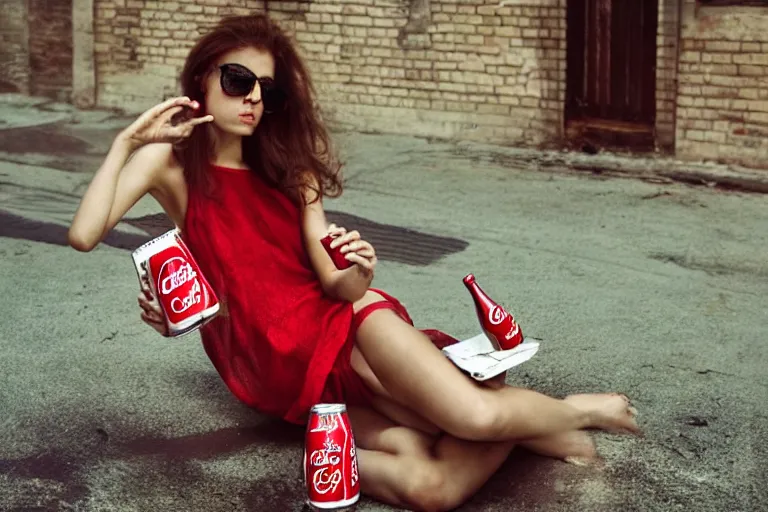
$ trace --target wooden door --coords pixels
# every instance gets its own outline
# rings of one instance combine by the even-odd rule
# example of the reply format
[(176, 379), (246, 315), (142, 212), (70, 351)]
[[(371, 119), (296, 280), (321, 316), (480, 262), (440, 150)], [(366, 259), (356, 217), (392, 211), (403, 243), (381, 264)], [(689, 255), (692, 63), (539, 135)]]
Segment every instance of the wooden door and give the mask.
[(567, 85), (565, 113), (566, 125), (601, 127), (605, 130), (645, 133), (652, 133), (656, 115), (655, 98), (656, 70), (656, 43), (658, 19), (658, 0), (568, 0), (567, 19)]

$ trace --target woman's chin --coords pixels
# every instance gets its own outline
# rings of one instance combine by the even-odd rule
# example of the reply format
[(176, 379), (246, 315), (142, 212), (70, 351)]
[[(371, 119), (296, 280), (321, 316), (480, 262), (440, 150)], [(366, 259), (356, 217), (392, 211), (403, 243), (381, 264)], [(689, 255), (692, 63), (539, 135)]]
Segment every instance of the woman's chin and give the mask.
[(238, 122), (235, 122), (222, 125), (216, 124), (216, 129), (221, 132), (225, 133), (229, 135), (243, 136), (243, 137), (252, 135), (256, 128), (257, 124), (249, 124)]

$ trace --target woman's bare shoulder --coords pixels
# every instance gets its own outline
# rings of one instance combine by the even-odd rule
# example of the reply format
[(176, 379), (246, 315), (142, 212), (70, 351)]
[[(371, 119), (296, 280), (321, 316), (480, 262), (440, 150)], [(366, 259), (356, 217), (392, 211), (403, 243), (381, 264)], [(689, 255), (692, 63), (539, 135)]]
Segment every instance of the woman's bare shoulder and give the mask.
[(186, 211), (187, 197), (187, 188), (183, 167), (173, 151), (173, 146), (168, 143), (152, 143), (145, 146), (136, 152), (132, 158), (136, 159), (136, 164), (145, 169), (150, 185), (150, 193), (160, 204), (166, 212), (177, 224), (183, 220)]
[(133, 167), (139, 169), (144, 172), (150, 173), (151, 178), (159, 175), (166, 171), (181, 167), (173, 151), (173, 146), (169, 143), (151, 143), (143, 146), (135, 151), (132, 155), (129, 160)]
[(134, 152), (126, 168), (130, 168), (139, 173), (143, 173), (151, 191), (167, 193), (183, 184), (184, 180), (184, 169), (174, 153), (172, 144), (167, 143), (152, 143), (144, 146)]

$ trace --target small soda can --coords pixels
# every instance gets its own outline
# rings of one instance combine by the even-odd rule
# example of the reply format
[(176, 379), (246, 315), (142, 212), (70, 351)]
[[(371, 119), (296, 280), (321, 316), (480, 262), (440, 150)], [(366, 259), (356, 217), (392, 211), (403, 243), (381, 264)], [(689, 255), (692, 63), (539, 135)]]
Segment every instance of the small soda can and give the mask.
[(331, 235), (328, 235), (322, 239), (321, 238), (321, 242), (326, 251), (332, 259), (337, 269), (342, 270), (346, 269), (352, 266), (354, 263), (346, 259), (344, 254), (340, 253), (341, 245), (335, 248), (331, 248), (331, 244), (334, 239)]
[(311, 509), (319, 511), (351, 511), (355, 508), (360, 496), (360, 485), (354, 437), (345, 404), (316, 404), (311, 410), (306, 432), (303, 463), (304, 476), (308, 497), (308, 504)]
[(175, 337), (192, 332), (214, 318), (220, 307), (219, 302), (213, 290), (201, 272), (195, 260), (180, 235), (178, 229), (174, 229), (144, 244), (131, 253), (142, 289), (147, 285), (163, 311), (167, 329), (167, 336)]

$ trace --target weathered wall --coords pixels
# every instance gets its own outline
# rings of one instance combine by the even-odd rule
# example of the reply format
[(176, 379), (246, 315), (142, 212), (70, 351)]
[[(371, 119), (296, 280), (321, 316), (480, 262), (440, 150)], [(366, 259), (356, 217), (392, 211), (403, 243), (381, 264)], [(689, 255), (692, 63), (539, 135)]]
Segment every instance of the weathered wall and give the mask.
[(684, 0), (659, 0), (658, 12), (656, 86), (656, 143), (658, 148), (666, 152), (673, 152), (675, 144), (675, 131), (676, 97), (678, 85), (677, 77), (680, 36), (680, 3)]
[(73, 8), (72, 24), (73, 32), (72, 39), (73, 44), (72, 55), (72, 103), (80, 108), (87, 108), (95, 106), (97, 97), (95, 57), (94, 48), (94, 0), (73, 0)]
[[(513, 3), (484, 0), (317, 0), (310, 2), (267, 2), (267, 8), (296, 38), (309, 65), (329, 120), (338, 126), (357, 130), (460, 138), (512, 144), (535, 145), (559, 140), (563, 131), (566, 61), (566, 0), (520, 0)], [(264, 9), (263, 2), (243, 1), (227, 8), (212, 0), (201, 3), (104, 0), (96, 0), (96, 47), (99, 104), (141, 110), (177, 92), (176, 78), (192, 41), (223, 15)], [(656, 133), (661, 147), (672, 149), (675, 135), (675, 101), (678, 42), (678, 0), (659, 0)], [(141, 73), (141, 87), (136, 87), (136, 73)]]
[(696, 0), (685, 0), (682, 29), (677, 118), (677, 153), (683, 157), (721, 159), (765, 166), (768, 159), (768, 7), (696, 7)]
[(72, 0), (28, 0), (29, 40), (29, 92), (34, 95), (47, 96), (63, 101), (70, 101), (72, 89)]
[(94, 49), (96, 57), (98, 100), (98, 105), (133, 110), (142, 110), (178, 93), (178, 77), (187, 54), (194, 42), (223, 16), (233, 14), (244, 14), (263, 9), (263, 0), (206, 0), (201, 2), (190, 0), (167, 1), (151, 0), (95, 0), (94, 33)]
[[(0, 88), (48, 95), (81, 103), (140, 111), (178, 92), (177, 77), (191, 44), (223, 16), (267, 10), (294, 35), (310, 67), (328, 119), (335, 125), (357, 130), (458, 138), (508, 144), (533, 145), (557, 141), (562, 137), (566, 66), (566, 0), (315, 0), (311, 1), (215, 0), (76, 0), (74, 49), (72, 0), (7, 0), (0, 23)], [(754, 163), (764, 160), (768, 151), (768, 7), (697, 7), (696, 0), (659, 0), (659, 27), (657, 41), (656, 135), (659, 146), (683, 156), (716, 158)], [(85, 29), (92, 17), (92, 34)]]
[[(565, 83), (565, 0), (523, 0), (512, 6), (498, 7), (498, 3), (479, 0), (414, 1), (415, 11), (411, 12), (409, 0), (366, 0), (346, 1), (318, 0), (310, 2), (268, 2), (268, 11), (295, 35), (307, 60), (325, 108), (333, 122), (356, 130), (394, 132), (534, 144), (560, 136)], [(177, 92), (176, 77), (192, 42), (222, 15), (263, 9), (262, 1), (239, 1), (234, 8), (213, 0), (197, 3), (189, 1), (160, 2), (145, 0), (96, 0), (95, 41), (98, 75), (98, 104), (141, 109)], [(419, 19), (419, 7), (426, 10)]]
[(512, 2), (473, 0), (436, 0), (428, 1), (358, 0), (351, 2), (321, 0), (299, 5), (301, 14), (291, 13), (288, 2), (270, 2), (269, 9), (276, 18), (295, 18), (293, 25), (332, 119), (342, 125), (357, 130), (451, 137), (516, 144), (537, 144), (557, 138), (561, 135), (565, 84), (565, 0), (523, 0)]
[(0, 19), (0, 92), (17, 92), (28, 93), (29, 67), (28, 33), (27, 14), (27, 4), (25, 0), (8, 0), (3, 3)]

